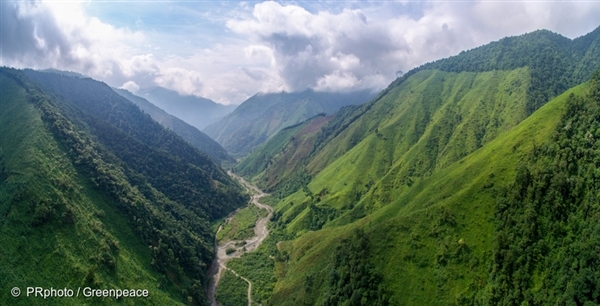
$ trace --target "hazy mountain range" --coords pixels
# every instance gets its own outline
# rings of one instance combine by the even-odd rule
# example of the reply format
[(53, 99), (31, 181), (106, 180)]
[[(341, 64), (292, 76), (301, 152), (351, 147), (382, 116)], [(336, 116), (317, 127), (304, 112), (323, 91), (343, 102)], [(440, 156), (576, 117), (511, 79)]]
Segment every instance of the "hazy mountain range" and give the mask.
[(281, 129), (304, 121), (321, 113), (332, 114), (344, 106), (366, 103), (373, 95), (370, 91), (343, 93), (316, 92), (309, 89), (302, 92), (288, 93), (284, 92), (278, 93), (259, 93), (245, 101), (230, 114), (217, 122), (206, 127), (203, 131), (218, 142), (230, 153), (235, 156), (243, 156), (262, 143)]
[(209, 155), (214, 161), (220, 164), (224, 162), (233, 162), (233, 158), (229, 156), (226, 150), (208, 136), (182, 120), (174, 116), (169, 114), (155, 105), (143, 98), (135, 95), (128, 91), (123, 89), (114, 89), (118, 94), (126, 98), (137, 105), (141, 110), (148, 114), (156, 121), (166, 128), (172, 130), (193, 146)]
[(174, 91), (164, 88), (158, 86), (141, 89), (135, 94), (151, 102), (168, 113), (175, 116), (200, 130), (224, 117), (235, 109), (237, 105), (225, 105), (217, 103), (209, 99), (190, 95), (181, 95)]

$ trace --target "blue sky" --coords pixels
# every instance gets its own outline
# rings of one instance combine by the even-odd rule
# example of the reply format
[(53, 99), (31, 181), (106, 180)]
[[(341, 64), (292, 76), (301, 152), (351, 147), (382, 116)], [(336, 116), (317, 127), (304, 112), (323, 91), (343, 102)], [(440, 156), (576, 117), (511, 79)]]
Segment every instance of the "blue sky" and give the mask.
[(600, 1), (298, 1), (281, 2), (239, 1), (93, 1), (86, 0), (38, 1), (2, 1), (0, 11), (2, 16), (0, 61), (2, 65), (24, 68), (54, 68), (79, 72), (106, 82), (112, 86), (126, 88), (134, 92), (142, 87), (161, 86), (186, 94), (203, 96), (224, 104), (238, 104), (258, 92), (297, 91), (309, 88), (322, 91), (380, 90), (393, 81), (398, 71), (407, 71), (426, 62), (450, 56), (507, 36), (523, 34), (538, 29), (549, 29), (571, 38), (586, 34), (600, 25)]

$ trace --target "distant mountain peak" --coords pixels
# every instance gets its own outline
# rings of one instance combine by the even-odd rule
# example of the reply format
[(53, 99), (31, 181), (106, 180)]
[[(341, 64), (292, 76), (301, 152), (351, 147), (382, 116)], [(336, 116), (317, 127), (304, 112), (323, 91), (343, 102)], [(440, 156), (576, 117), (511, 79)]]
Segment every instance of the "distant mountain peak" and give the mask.
[(237, 109), (221, 120), (206, 127), (203, 131), (217, 141), (231, 154), (239, 156), (246, 154), (282, 129), (302, 122), (321, 113), (332, 114), (344, 106), (362, 104), (371, 99), (373, 95), (370, 91), (361, 91), (349, 93), (317, 92), (311, 89), (297, 92), (258, 93), (240, 104)]
[(142, 97), (136, 95), (124, 89), (113, 89), (113, 90), (138, 106), (143, 111), (149, 115), (163, 126), (173, 131), (193, 146), (209, 155), (213, 160), (219, 164), (226, 162), (232, 162), (233, 160), (222, 147), (207, 135), (203, 133), (196, 128), (186, 123), (182, 120), (174, 116), (169, 114)]
[(200, 130), (204, 128), (208, 125), (222, 118), (234, 110), (238, 106), (234, 105), (223, 105), (206, 98), (192, 95), (182, 95), (173, 90), (157, 86), (140, 89), (137, 94), (168, 113), (175, 116)]
[(53, 73), (55, 74), (67, 76), (79, 78), (91, 78), (87, 76), (76, 72), (63, 70), (59, 70), (54, 68), (48, 68), (46, 69), (39, 70), (37, 71), (48, 73)]

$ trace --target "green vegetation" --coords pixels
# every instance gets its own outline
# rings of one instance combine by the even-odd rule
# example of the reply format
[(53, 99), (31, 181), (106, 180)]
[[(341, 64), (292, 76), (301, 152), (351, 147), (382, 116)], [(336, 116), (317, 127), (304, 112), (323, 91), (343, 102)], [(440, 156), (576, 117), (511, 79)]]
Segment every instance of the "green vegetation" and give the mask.
[[(147, 247), (126, 224), (128, 220), (113, 207), (107, 204), (111, 201), (93, 188), (86, 177), (78, 172), (65, 152), (64, 147), (48, 130), (38, 111), (33, 104), (27, 102), (27, 92), (18, 82), (7, 76), (5, 69), (0, 75), (0, 83), (3, 90), (2, 109), (0, 124), (3, 131), (0, 148), (0, 210), (3, 216), (0, 220), (0, 256), (5, 259), (0, 265), (0, 287), (5, 288), (35, 286), (76, 289), (79, 285), (105, 289), (116, 288), (142, 288), (150, 290), (150, 298), (142, 300), (123, 300), (123, 304), (132, 305), (177, 304), (188, 296), (181, 296), (181, 291), (171, 287), (170, 282), (152, 267), (150, 253)], [(8, 289), (0, 292), (0, 300), (7, 301), (14, 305), (77, 305), (93, 302), (87, 299), (16, 299), (11, 296)], [(114, 303), (109, 299), (92, 301), (98, 305)]]
[[(573, 41), (545, 30), (505, 39), (411, 70), (366, 104), (342, 108), (336, 115), (307, 118), (311, 93), (256, 95), (221, 123), (222, 131), (213, 135), (238, 156), (270, 139), (237, 166), (236, 170), (274, 195), (265, 199), (275, 206), (269, 236), (256, 251), (230, 261), (228, 266), (253, 283), (252, 298), (266, 305), (514, 305), (592, 305), (600, 303), (599, 235), (600, 71), (586, 83), (600, 63), (600, 29)], [(204, 303), (205, 270), (214, 256), (213, 225), (247, 201), (240, 187), (206, 156), (152, 120), (106, 86), (86, 78), (2, 69), (0, 76), (3, 88), (0, 154), (0, 256), (11, 259), (0, 264), (0, 286), (8, 288), (36, 283), (46, 286), (91, 286), (105, 288), (144, 285), (153, 290), (147, 304)], [(230, 305), (246, 304), (246, 282), (226, 272), (216, 297)], [(220, 239), (243, 239), (262, 212), (248, 206), (220, 234)], [(9, 292), (0, 292), (0, 301), (10, 300)]]
[(222, 305), (231, 306), (247, 306), (248, 304), (247, 289), (248, 291), (248, 283), (243, 280), (228, 270), (225, 270), (222, 278), (217, 288), (216, 298)]
[[(596, 155), (591, 148), (595, 144), (598, 114), (587, 104), (589, 84), (573, 87), (589, 78), (600, 62), (600, 29), (573, 41), (545, 31), (509, 38), (412, 70), (366, 104), (342, 109), (316, 131), (299, 133), (308, 123), (284, 131), (267, 142), (236, 168), (261, 186), (269, 186), (277, 199), (271, 232), (277, 239), (274, 270), (277, 281), (268, 305), (316, 304), (325, 302), (359, 304), (359, 296), (349, 296), (345, 281), (331, 281), (343, 276), (371, 305), (376, 292), (392, 305), (515, 304), (525, 301), (529, 304), (598, 302), (596, 274), (591, 250), (596, 247), (594, 210), (595, 182)], [(341, 245), (350, 250), (363, 238), (355, 230), (362, 231), (371, 250), (367, 253), (351, 252), (347, 259), (365, 271), (356, 275), (340, 271), (344, 257), (337, 263), (331, 261), (331, 254)], [(381, 276), (381, 283), (371, 287), (359, 286), (363, 276), (374, 280)], [(291, 174), (276, 167), (287, 164), (294, 168)]]
[(576, 85), (588, 80), (594, 71), (600, 67), (600, 61), (597, 54), (600, 50), (600, 27), (594, 31), (584, 36), (571, 40), (558, 34), (545, 30), (540, 30), (527, 34), (515, 37), (508, 37), (481, 47), (462, 53), (457, 56), (424, 65), (421, 69), (437, 69), (453, 72), (471, 71), (478, 72), (496, 70), (511, 70), (526, 66), (531, 69), (531, 79), (532, 85), (528, 89), (527, 111), (530, 114), (553, 97)]
[[(363, 229), (370, 240), (372, 256), (370, 260), (383, 277), (383, 286), (390, 294), (389, 304), (453, 304), (473, 295), (487, 284), (488, 271), (494, 238), (494, 207), (498, 193), (497, 188), (507, 185), (514, 176), (514, 170), (520, 159), (531, 152), (535, 145), (549, 138), (563, 112), (563, 108), (569, 93), (551, 102), (520, 124), (467, 157), (427, 177), (414, 182), (412, 186), (401, 191), (389, 190), (396, 193), (392, 200), (364, 217), (348, 223), (349, 219), (376, 199), (372, 191), (365, 195), (346, 216), (342, 216), (317, 231), (303, 231), (302, 213), (294, 216), (292, 210), (297, 204), (286, 210), (287, 201), (301, 199), (296, 194), (277, 205), (279, 218), (274, 225), (275, 229), (281, 227), (296, 239), (280, 242), (280, 255), (289, 259), (276, 265), (278, 280), (270, 303), (275, 305), (294, 304), (304, 301), (316, 301), (323, 293), (306, 287), (306, 280), (312, 278), (315, 284), (314, 288), (320, 288), (327, 277), (325, 273), (329, 264), (326, 259), (341, 241), (356, 229)], [(585, 88), (576, 88), (573, 93), (580, 94)], [(346, 225), (335, 225), (342, 220)], [(373, 188), (380, 187), (378, 182)]]
[(221, 230), (217, 235), (217, 241), (245, 240), (254, 236), (254, 229), (256, 221), (261, 218), (265, 217), (268, 213), (265, 209), (260, 209), (252, 204), (240, 210), (228, 223), (224, 224)]
[[(324, 298), (316, 304), (323, 305), (388, 305), (388, 295), (382, 283), (382, 276), (375, 272), (375, 267), (370, 261), (370, 251), (371, 247), (368, 238), (362, 230), (355, 230), (352, 236), (341, 240), (331, 258), (331, 263), (327, 272), (328, 276), (325, 282), (324, 293)], [(314, 280), (307, 278), (307, 287), (312, 288), (311, 284)]]
[(273, 254), (277, 254), (275, 245), (276, 241), (271, 234), (258, 249), (252, 252), (244, 254), (241, 258), (232, 258), (227, 264), (227, 266), (252, 282), (252, 295), (253, 301), (260, 303), (265, 303), (272, 294), (276, 280), (274, 266)]
[(600, 70), (591, 81), (589, 93), (583, 96), (570, 95), (566, 103), (567, 109), (552, 137), (552, 141), (536, 147), (530, 156), (518, 165), (515, 180), (503, 192), (496, 207), (496, 242), (492, 256), (491, 284), (489, 302), (493, 304), (559, 304), (588, 305), (600, 303), (600, 272), (597, 268), (600, 262), (597, 251), (600, 247), (600, 204), (597, 198), (600, 193), (600, 172), (598, 171), (600, 150)]
[(272, 139), (265, 143), (255, 150), (254, 150), (236, 166), (237, 172), (241, 175), (254, 177), (266, 169), (270, 166), (271, 160), (284, 149), (284, 147), (290, 140), (295, 135), (305, 126), (308, 121), (306, 121), (283, 129), (278, 133), (274, 135)]
[(233, 156), (244, 156), (282, 129), (300, 123), (321, 113), (332, 114), (344, 106), (367, 102), (372, 95), (369, 91), (346, 93), (315, 92), (311, 90), (302, 92), (290, 93), (283, 92), (279, 93), (258, 94), (250, 98), (237, 107), (233, 112), (221, 120), (206, 127), (203, 131), (218, 142)]
[[(214, 255), (214, 246), (209, 221), (222, 217), (246, 201), (239, 187), (207, 157), (139, 111), (137, 107), (117, 95), (105, 85), (92, 80), (29, 71), (29, 75), (48, 86), (44, 89), (19, 71), (5, 68), (0, 73), (3, 91), (1, 126), (4, 132), (0, 146), (0, 209), (3, 217), (0, 221), (3, 240), (2, 257), (9, 259), (0, 266), (3, 276), (0, 284), (6, 288), (31, 286), (60, 287), (90, 286), (99, 289), (122, 288), (148, 288), (151, 298), (134, 302), (151, 304), (206, 303), (204, 288), (205, 272)], [(28, 299), (13, 299), (7, 291), (0, 293), (0, 300), (31, 304), (39, 302)], [(43, 304), (88, 303), (78, 299), (60, 300), (56, 299)], [(93, 303), (112, 303), (107, 298)]]
[(277, 197), (282, 198), (296, 191), (309, 182), (312, 177), (305, 170), (305, 163), (307, 158), (312, 152), (320, 128), (327, 124), (331, 118), (320, 115), (304, 122), (287, 128), (278, 133), (270, 140), (254, 151), (235, 167), (240, 175), (254, 177), (254, 182), (263, 189), (269, 192), (275, 191)]
[(48, 89), (63, 96), (66, 100), (54, 99), (56, 106), (77, 125), (95, 136), (101, 144), (125, 164), (126, 175), (149, 197), (154, 197), (149, 190), (144, 191), (140, 175), (157, 190), (172, 199), (179, 202), (199, 215), (210, 220), (214, 220), (224, 216), (239, 206), (246, 199), (239, 193), (240, 187), (229, 176), (203, 153), (194, 148), (174, 133), (166, 129), (139, 110), (137, 106), (114, 92), (111, 88), (102, 83), (89, 79), (73, 78), (29, 70), (25, 70), (26, 75)]
[(166, 128), (170, 129), (193, 146), (210, 156), (216, 163), (221, 164), (234, 163), (234, 161), (221, 146), (205, 134), (199, 131), (199, 130), (176, 117), (169, 114), (145, 99), (135, 95), (124, 89), (113, 89), (119, 94), (135, 104), (143, 111), (151, 116), (156, 121)]

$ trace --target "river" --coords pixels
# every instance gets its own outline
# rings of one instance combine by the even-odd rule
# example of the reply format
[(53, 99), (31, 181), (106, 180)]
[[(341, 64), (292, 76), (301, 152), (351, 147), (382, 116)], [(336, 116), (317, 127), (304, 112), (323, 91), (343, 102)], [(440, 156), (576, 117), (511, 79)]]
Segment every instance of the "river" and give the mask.
[[(219, 243), (215, 242), (217, 251), (217, 255), (208, 271), (209, 279), (208, 296), (212, 306), (218, 306), (215, 294), (219, 283), (226, 268), (248, 283), (248, 305), (252, 305), (251, 293), (252, 287), (252, 283), (247, 279), (241, 276), (236, 272), (231, 269), (227, 268), (226, 264), (229, 259), (240, 257), (245, 253), (251, 252), (260, 246), (269, 233), (267, 225), (273, 214), (273, 207), (259, 202), (259, 199), (267, 195), (255, 186), (249, 183), (239, 176), (228, 171), (229, 175), (239, 180), (252, 195), (249, 205), (254, 205), (260, 209), (267, 209), (268, 215), (256, 221), (254, 229), (254, 236), (245, 240), (238, 240), (226, 241)], [(239, 209), (232, 213), (226, 218), (225, 223), (229, 222), (239, 211)], [(227, 255), (227, 249), (233, 249), (236, 251)], [(218, 229), (217, 234), (222, 228), (222, 224)]]

